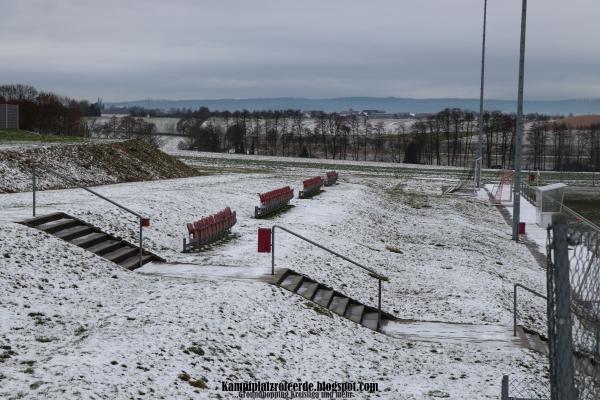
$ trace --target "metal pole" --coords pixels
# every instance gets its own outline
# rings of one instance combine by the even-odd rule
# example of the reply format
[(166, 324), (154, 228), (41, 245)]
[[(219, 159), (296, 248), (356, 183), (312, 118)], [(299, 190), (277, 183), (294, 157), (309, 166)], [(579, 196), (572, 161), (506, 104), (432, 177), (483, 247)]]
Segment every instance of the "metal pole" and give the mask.
[(482, 50), (481, 71), (480, 98), (479, 127), (478, 156), (480, 162), (476, 172), (476, 187), (479, 188), (481, 187), (481, 170), (483, 162), (483, 131), (484, 89), (485, 67), (485, 58), (486, 36), (487, 8), (487, 0), (484, 0), (484, 7), (483, 30)]
[(275, 263), (275, 226), (274, 226), (271, 231), (271, 244), (272, 264), (272, 271), (271, 275), (274, 275)]
[(558, 399), (565, 400), (575, 400), (576, 396), (574, 384), (574, 373), (572, 341), (572, 327), (570, 303), (570, 289), (568, 236), (568, 228), (566, 222), (566, 217), (561, 219), (557, 218), (553, 222), (554, 258), (555, 267), (554, 270), (556, 317), (555, 323), (556, 325), (555, 361), (556, 375), (556, 387)]
[(380, 330), (381, 328), (381, 316), (382, 296), (382, 281), (380, 278), (378, 281), (378, 317), (377, 330)]
[(143, 231), (142, 218), (140, 218), (139, 221), (139, 267), (141, 268), (142, 266), (143, 250), (142, 246), (143, 242)]
[(521, 27), (520, 50), (519, 73), (518, 94), (517, 117), (517, 128), (515, 142), (515, 156), (514, 167), (515, 171), (513, 183), (514, 196), (513, 205), (513, 216), (512, 239), (518, 242), (519, 238), (520, 206), (521, 161), (522, 154), (523, 118), (524, 77), (526, 30), (527, 0), (522, 0), (522, 12)]
[(33, 204), (33, 210), (32, 208), (34, 218), (36, 215), (36, 174), (35, 161), (32, 161), (32, 184)]

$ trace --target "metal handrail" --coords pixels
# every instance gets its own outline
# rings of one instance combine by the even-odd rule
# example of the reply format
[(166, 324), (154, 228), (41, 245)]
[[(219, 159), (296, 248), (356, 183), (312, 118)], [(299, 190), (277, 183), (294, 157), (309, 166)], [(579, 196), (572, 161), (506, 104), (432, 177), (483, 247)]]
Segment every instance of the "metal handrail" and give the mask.
[(525, 286), (521, 284), (518, 283), (514, 285), (514, 293), (513, 314), (513, 336), (517, 336), (516, 332), (517, 322), (517, 288), (521, 288), (526, 290), (535, 295), (544, 299), (547, 299), (547, 297), (536, 291)]
[(600, 233), (600, 227), (591, 221), (575, 211), (568, 207), (563, 204), (562, 208), (564, 212), (574, 217), (582, 223), (586, 224), (594, 230)]
[(381, 312), (382, 298), (382, 281), (389, 281), (389, 278), (376, 272), (376, 271), (357, 262), (330, 249), (303, 236), (279, 225), (273, 225), (271, 231), (272, 276), (274, 275), (275, 267), (275, 229), (277, 228), (282, 230), (330, 253), (350, 263), (359, 267), (368, 272), (368, 275), (378, 280), (378, 319), (377, 330), (379, 330), (381, 326), (381, 318), (382, 310)]
[(36, 173), (37, 168), (41, 169), (62, 179), (112, 204), (137, 217), (139, 221), (139, 266), (142, 267), (143, 250), (142, 246), (143, 240), (143, 225), (142, 220), (145, 219), (142, 215), (98, 193), (91, 189), (80, 184), (68, 177), (38, 162), (32, 161), (32, 178), (33, 202), (32, 213), (34, 218), (36, 215), (36, 182), (37, 178)]

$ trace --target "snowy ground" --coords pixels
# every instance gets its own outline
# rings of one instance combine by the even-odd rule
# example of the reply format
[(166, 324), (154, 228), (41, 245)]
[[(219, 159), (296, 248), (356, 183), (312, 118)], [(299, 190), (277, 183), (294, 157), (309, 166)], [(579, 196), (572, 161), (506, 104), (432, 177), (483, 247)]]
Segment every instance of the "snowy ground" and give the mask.
[[(285, 168), (282, 172), (240, 173), (97, 187), (98, 191), (151, 218), (152, 226), (145, 231), (145, 245), (168, 260), (166, 265), (154, 264), (132, 273), (45, 234), (12, 223), (30, 216), (31, 193), (0, 194), (0, 398), (233, 398), (233, 394), (221, 391), (221, 382), (260, 381), (351, 381), (378, 382), (379, 393), (357, 393), (355, 398), (420, 399), (443, 397), (462, 399), (499, 398), (501, 375), (542, 380), (547, 370), (544, 358), (512, 341), (512, 286), (516, 281), (541, 291), (545, 275), (525, 247), (510, 240), (510, 229), (496, 210), (481, 200), (440, 196), (443, 179), (419, 179), (345, 173), (338, 184), (311, 200), (292, 200), (292, 209), (269, 220), (255, 220), (252, 216), (258, 193), (289, 184), (297, 190), (302, 179), (323, 171), (306, 168)], [(298, 296), (254, 278), (270, 273), (270, 255), (256, 254), (256, 228), (278, 224), (308, 236), (390, 277), (384, 285), (383, 309), (404, 320), (403, 326), (388, 327), (389, 335), (378, 334), (342, 318), (317, 313)], [(295, 269), (368, 304), (376, 305), (376, 281), (358, 269), (279, 231), (276, 238), (276, 266)], [(37, 212), (65, 211), (133, 242), (138, 228), (131, 217), (77, 189), (39, 192)], [(181, 254), (185, 223), (227, 206), (239, 213), (233, 238), (200, 254)], [(533, 328), (541, 324), (545, 310), (532, 303), (521, 310)], [(207, 388), (195, 388), (189, 382), (206, 382)], [(192, 379), (181, 380), (182, 370)]]

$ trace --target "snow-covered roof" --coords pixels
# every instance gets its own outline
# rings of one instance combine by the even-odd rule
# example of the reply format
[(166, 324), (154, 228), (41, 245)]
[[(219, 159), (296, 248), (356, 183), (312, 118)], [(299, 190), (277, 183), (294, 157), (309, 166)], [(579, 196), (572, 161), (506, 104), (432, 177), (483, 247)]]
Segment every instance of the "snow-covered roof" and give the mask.
[(563, 183), (556, 183), (547, 185), (539, 187), (538, 186), (538, 190), (541, 192), (545, 192), (553, 190), (560, 189), (567, 187), (567, 185)]

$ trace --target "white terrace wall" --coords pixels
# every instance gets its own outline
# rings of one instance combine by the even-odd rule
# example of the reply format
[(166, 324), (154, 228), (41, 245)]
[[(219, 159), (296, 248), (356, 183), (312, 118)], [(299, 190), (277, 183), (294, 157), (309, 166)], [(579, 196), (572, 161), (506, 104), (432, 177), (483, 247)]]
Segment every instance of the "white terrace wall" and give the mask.
[(18, 105), (0, 104), (0, 129), (19, 129), (19, 109)]

